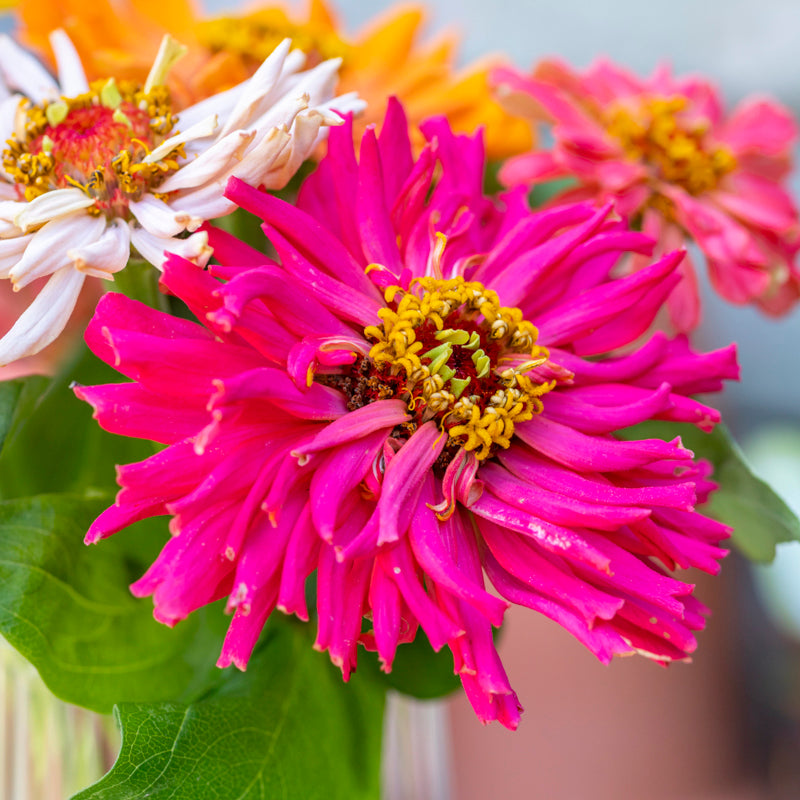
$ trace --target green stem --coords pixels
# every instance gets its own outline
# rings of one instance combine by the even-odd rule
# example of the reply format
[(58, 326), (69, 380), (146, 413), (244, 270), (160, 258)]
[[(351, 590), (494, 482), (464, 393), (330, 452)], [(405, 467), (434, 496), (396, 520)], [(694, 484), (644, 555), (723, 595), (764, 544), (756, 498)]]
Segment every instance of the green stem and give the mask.
[(160, 275), (159, 271), (148, 262), (141, 258), (131, 257), (125, 269), (115, 274), (115, 281), (105, 283), (109, 290), (123, 293), (127, 296), (140, 301), (156, 309), (167, 312), (169, 311), (168, 297), (160, 292), (158, 285)]

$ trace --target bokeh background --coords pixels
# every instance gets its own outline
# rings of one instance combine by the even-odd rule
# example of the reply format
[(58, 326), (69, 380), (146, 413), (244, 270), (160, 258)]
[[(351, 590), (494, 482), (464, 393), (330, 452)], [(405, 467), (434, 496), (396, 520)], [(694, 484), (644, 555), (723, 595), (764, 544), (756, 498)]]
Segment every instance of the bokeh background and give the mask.
[[(782, 545), (774, 566), (754, 569), (734, 554), (724, 562), (721, 579), (698, 578), (698, 595), (715, 610), (692, 663), (663, 669), (640, 658), (622, 659), (605, 668), (558, 626), (523, 609), (511, 609), (501, 643), (501, 655), (526, 711), (519, 730), (512, 734), (498, 726), (480, 727), (463, 697), (455, 696), (445, 707), (451, 769), (444, 777), (435, 770), (426, 790), (418, 781), (396, 790), (397, 797), (443, 796), (447, 791), (453, 800), (494, 797), (515, 800), (785, 800), (800, 798), (800, 544)], [(800, 112), (800, 4), (795, 0), (673, 0), (669, 3), (628, 0), (533, 2), (529, 0), (431, 0), (427, 35), (454, 28), (462, 34), (461, 64), (491, 53), (502, 54), (523, 70), (543, 56), (557, 55), (582, 68), (601, 54), (645, 74), (666, 60), (678, 74), (700, 72), (717, 83), (729, 105), (751, 94), (769, 94)], [(707, 349), (738, 341), (742, 371), (741, 384), (727, 388), (723, 402), (725, 417), (756, 468), (800, 513), (800, 310), (781, 320), (769, 319), (750, 308), (735, 308), (719, 300), (705, 285), (705, 317), (698, 344)], [(392, 3), (339, 0), (338, 6), (351, 32)], [(418, 737), (444, 759), (448, 752), (430, 734), (440, 723), (425, 709), (417, 710)], [(800, 179), (795, 178), (795, 194), (800, 197)]]

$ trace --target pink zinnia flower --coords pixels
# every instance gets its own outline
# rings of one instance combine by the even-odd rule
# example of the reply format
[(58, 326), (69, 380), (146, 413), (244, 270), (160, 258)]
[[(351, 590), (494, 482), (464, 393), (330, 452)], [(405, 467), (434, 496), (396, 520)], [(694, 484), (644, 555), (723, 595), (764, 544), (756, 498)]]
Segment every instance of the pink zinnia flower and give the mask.
[[(712, 283), (724, 298), (738, 304), (754, 302), (769, 314), (782, 315), (796, 302), (800, 293), (800, 276), (793, 262), (798, 245), (798, 211), (784, 183), (791, 167), (791, 150), (797, 138), (797, 126), (788, 109), (768, 99), (750, 99), (725, 116), (717, 89), (699, 78), (674, 78), (668, 68), (659, 68), (649, 79), (641, 79), (604, 60), (580, 72), (555, 60), (541, 63), (531, 79), (510, 69), (498, 69), (493, 76), (509, 106), (523, 113), (543, 108), (553, 122), (553, 151), (537, 151), (511, 159), (500, 172), (505, 185), (528, 184), (564, 177), (577, 178), (578, 186), (557, 196), (553, 202), (573, 202), (578, 199), (613, 200), (617, 211), (658, 241), (658, 252), (667, 252), (693, 239), (705, 255)], [(700, 307), (697, 280), (691, 260), (686, 256), (680, 269), (684, 278), (668, 301), (675, 328), (688, 332), (700, 322)]]
[[(413, 639), (420, 626), (436, 650), (448, 644), (466, 691), (480, 718), (517, 727), (520, 709), (491, 639), (510, 602), (530, 607), (558, 621), (604, 661), (635, 650), (661, 662), (687, 658), (704, 617), (690, 585), (666, 574), (677, 565), (716, 572), (726, 528), (693, 510), (712, 490), (707, 470), (677, 440), (619, 441), (613, 431), (649, 419), (689, 421), (709, 430), (720, 415), (687, 395), (715, 390), (737, 373), (733, 347), (698, 356), (683, 339), (656, 334), (644, 345), (629, 347), (645, 330), (675, 284), (681, 253), (672, 253), (630, 276), (614, 279), (611, 270), (622, 253), (650, 253), (653, 241), (586, 203), (532, 214), (519, 190), (495, 203), (482, 194), (484, 152), (480, 137), (455, 136), (442, 119), (424, 124), (427, 146), (415, 161), (402, 108), (392, 103), (379, 139), (368, 129), (357, 162), (348, 125), (331, 133), (329, 154), (304, 184), (296, 207), (233, 179), (226, 195), (262, 218), (279, 263), (218, 230), (208, 230), (219, 264), (205, 274), (178, 256), (166, 261), (162, 285), (185, 301), (202, 324), (173, 318), (117, 294), (104, 297), (85, 335), (92, 350), (134, 382), (76, 389), (105, 429), (169, 445), (144, 462), (120, 467), (118, 500), (91, 526), (86, 542), (95, 542), (146, 516), (170, 514), (173, 537), (132, 592), (154, 597), (156, 618), (170, 625), (224, 595), (233, 616), (219, 663), (244, 668), (266, 619), (276, 608), (308, 620), (304, 586), (310, 573), (317, 571), (318, 649), (328, 651), (347, 679), (356, 665), (358, 643), (376, 651), (388, 672), (399, 643)], [(486, 589), (485, 576), (504, 599)]]

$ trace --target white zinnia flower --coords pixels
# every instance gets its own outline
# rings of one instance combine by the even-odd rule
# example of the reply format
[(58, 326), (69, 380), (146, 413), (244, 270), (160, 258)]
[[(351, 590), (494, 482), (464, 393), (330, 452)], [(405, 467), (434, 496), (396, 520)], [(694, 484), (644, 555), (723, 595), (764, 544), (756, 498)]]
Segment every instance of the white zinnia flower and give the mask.
[(127, 265), (131, 248), (159, 268), (167, 250), (204, 264), (211, 254), (205, 231), (175, 239), (184, 231), (194, 232), (206, 220), (228, 213), (235, 207), (222, 196), (225, 184), (231, 176), (272, 189), (282, 188), (309, 155), (327, 126), (343, 122), (331, 108), (344, 112), (361, 110), (364, 104), (353, 94), (334, 97), (339, 59), (329, 60), (303, 73), (304, 53), (290, 50), (290, 40), (283, 41), (248, 81), (174, 114), (164, 82), (169, 68), (185, 49), (166, 36), (144, 86), (112, 79), (88, 83), (75, 48), (63, 30), (50, 35), (58, 66), (58, 84), (34, 58), (6, 36), (0, 37), (0, 141), (7, 141), (0, 173), (0, 278), (8, 278), (16, 291), (41, 276), (51, 277), (0, 343), (0, 365), (37, 352), (54, 340), (65, 327), (87, 275), (108, 279)]

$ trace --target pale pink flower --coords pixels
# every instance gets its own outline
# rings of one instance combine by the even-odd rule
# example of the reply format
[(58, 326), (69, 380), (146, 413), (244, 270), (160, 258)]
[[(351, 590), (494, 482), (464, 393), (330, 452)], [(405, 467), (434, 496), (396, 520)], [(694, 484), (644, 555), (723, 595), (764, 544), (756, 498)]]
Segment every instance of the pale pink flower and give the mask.
[[(509, 159), (499, 174), (505, 185), (530, 184), (565, 177), (574, 178), (578, 184), (559, 195), (552, 202), (573, 202), (578, 199), (614, 202), (617, 212), (658, 241), (658, 252), (667, 252), (694, 240), (705, 256), (713, 286), (728, 301), (739, 304), (754, 302), (767, 313), (781, 315), (795, 303), (800, 293), (800, 275), (793, 261), (800, 241), (797, 208), (786, 186), (798, 126), (787, 108), (767, 98), (748, 99), (727, 116), (715, 87), (695, 77), (677, 78), (664, 66), (644, 80), (603, 59), (581, 72), (558, 61), (544, 61), (530, 78), (511, 69), (498, 69), (493, 77), (509, 109), (541, 116), (542, 108), (552, 124), (553, 148)], [(690, 331), (700, 320), (700, 303), (694, 266), (687, 256), (680, 269), (684, 279), (668, 301), (673, 322), (679, 330)]]

